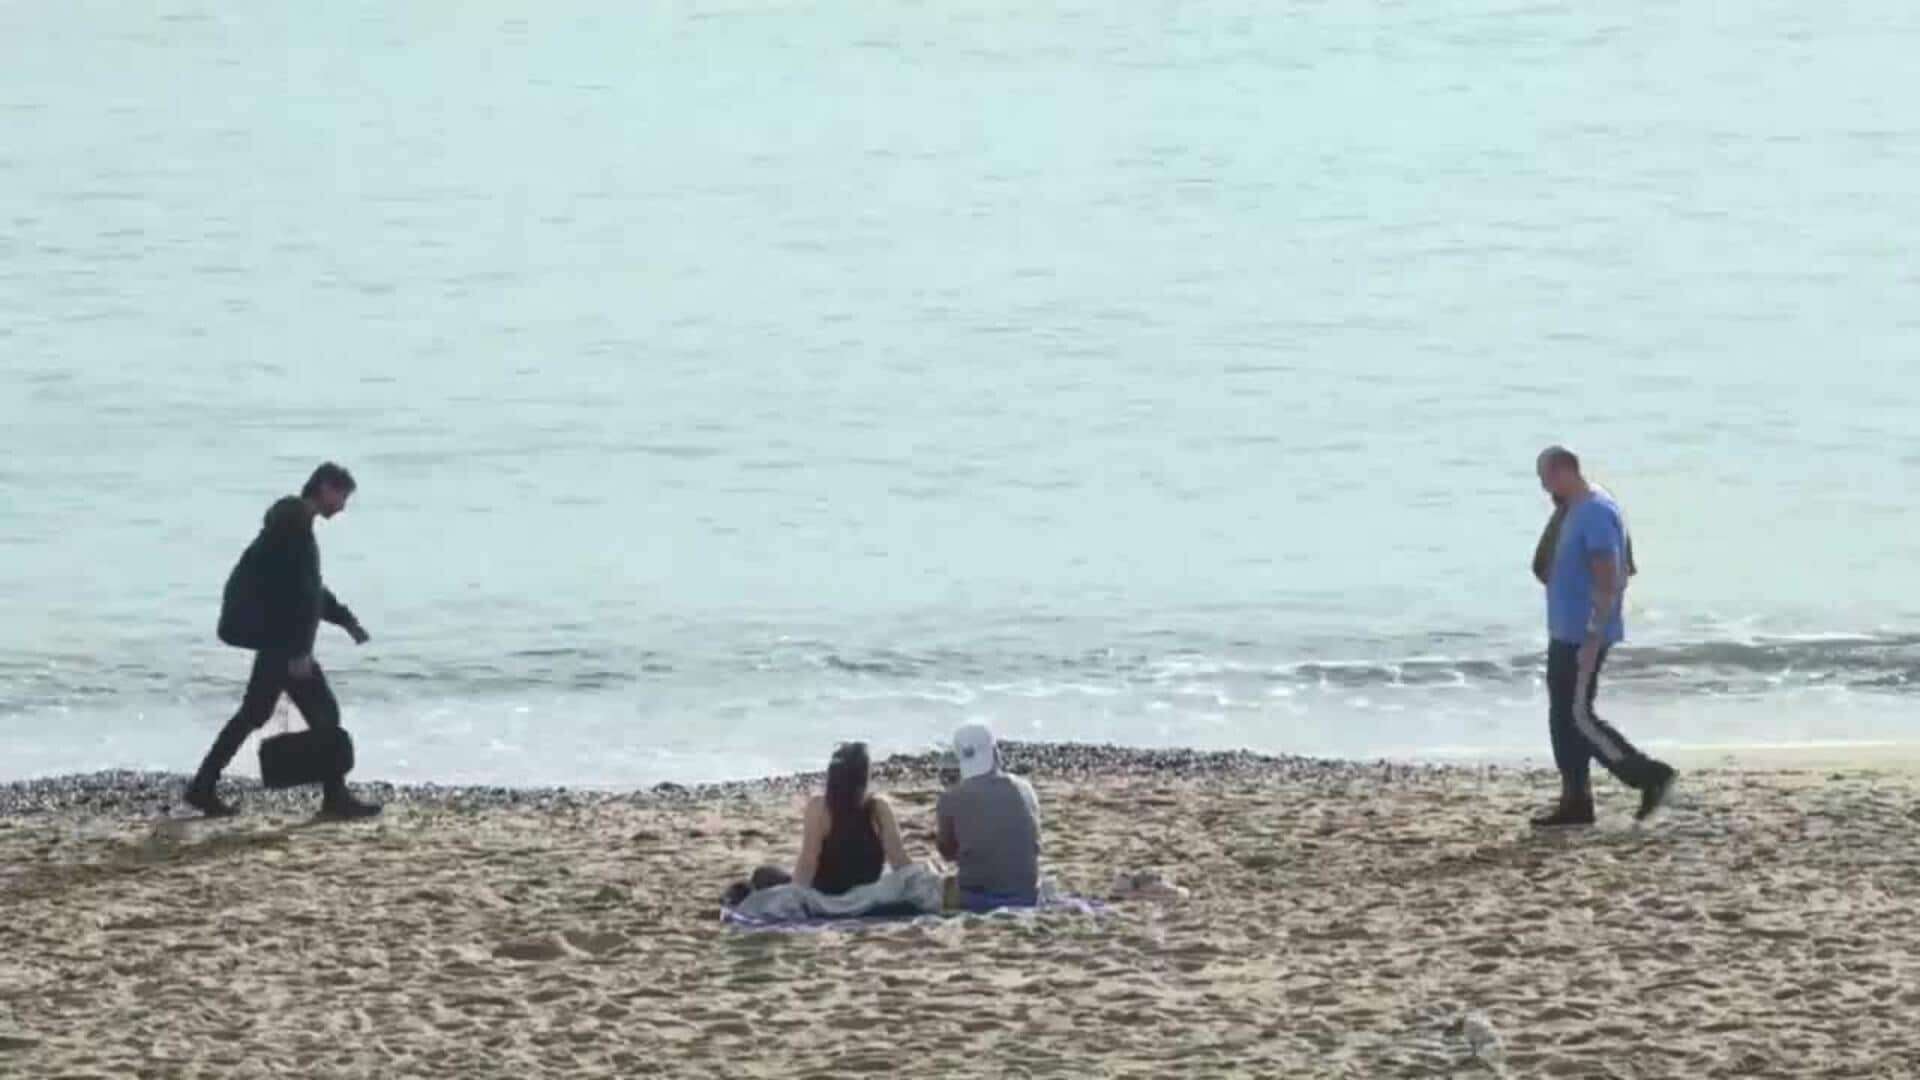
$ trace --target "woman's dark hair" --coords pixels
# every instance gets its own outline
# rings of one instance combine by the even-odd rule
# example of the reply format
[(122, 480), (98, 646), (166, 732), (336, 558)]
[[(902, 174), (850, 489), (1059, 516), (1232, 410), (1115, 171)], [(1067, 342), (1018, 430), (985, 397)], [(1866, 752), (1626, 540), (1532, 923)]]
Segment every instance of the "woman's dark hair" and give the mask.
[(841, 745), (835, 752), (827, 769), (825, 801), (833, 822), (837, 825), (844, 822), (858, 821), (865, 810), (870, 765), (867, 747), (863, 742), (852, 742)]
[(315, 469), (302, 491), (302, 497), (312, 498), (324, 486), (333, 488), (345, 494), (352, 494), (356, 488), (356, 483), (348, 470), (333, 462), (325, 462)]

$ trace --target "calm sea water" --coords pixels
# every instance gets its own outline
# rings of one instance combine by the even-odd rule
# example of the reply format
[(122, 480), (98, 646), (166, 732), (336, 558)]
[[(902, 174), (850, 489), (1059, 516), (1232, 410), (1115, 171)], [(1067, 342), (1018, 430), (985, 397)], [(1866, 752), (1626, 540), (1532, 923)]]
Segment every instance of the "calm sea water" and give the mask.
[(1526, 566), (1545, 507), (1530, 472), (1541, 443), (1574, 442), (1628, 506), (1643, 563), (1612, 695), (1617, 722), (1652, 746), (1908, 739), (1920, 672), (1919, 427), (1920, 5), (1494, 3), (894, 4), (155, 4), (32, 0), (0, 8), (0, 778), (117, 766), (189, 769), (236, 702), (248, 658), (211, 640), (221, 582), (266, 505), (327, 456), (352, 466), (363, 491), (321, 534), (329, 580), (377, 635), (363, 651), (331, 633), (324, 648), (369, 777), (627, 785), (815, 766), (840, 737), (922, 749), (966, 717), (1027, 737), (1359, 755), (1545, 757), (1540, 598)]

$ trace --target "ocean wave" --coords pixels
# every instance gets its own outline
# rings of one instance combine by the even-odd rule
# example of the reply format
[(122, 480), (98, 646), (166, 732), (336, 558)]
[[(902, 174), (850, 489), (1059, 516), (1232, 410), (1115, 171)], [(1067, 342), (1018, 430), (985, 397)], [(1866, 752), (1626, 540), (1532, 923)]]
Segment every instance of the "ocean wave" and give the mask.
[[(864, 654), (826, 653), (820, 660), (825, 668), (856, 677), (900, 680), (960, 678), (983, 672), (1039, 677), (1063, 671), (1098, 685), (1167, 686), (1200, 683), (1263, 683), (1285, 688), (1338, 691), (1395, 688), (1521, 687), (1540, 681), (1544, 664), (1543, 652), (1511, 653), (1483, 657), (1418, 655), (1389, 658), (1287, 660), (1260, 657), (1245, 648), (1226, 655), (1197, 650), (1158, 655), (1101, 650), (1070, 656), (1004, 655), (997, 664), (983, 657), (887, 650)], [(1920, 635), (1853, 635), (1833, 634), (1624, 646), (1609, 657), (1605, 677), (1643, 687), (1681, 692), (1751, 692), (1786, 686), (1835, 686), (1861, 690), (1903, 691), (1920, 685)]]
[[(1022, 698), (1210, 695), (1237, 703), (1311, 694), (1530, 692), (1542, 678), (1542, 653), (1492, 649), (1473, 656), (1470, 641), (1449, 640), (1463, 655), (1419, 654), (1389, 642), (1341, 643), (1342, 651), (1375, 653), (1375, 657), (1296, 659), (1250, 641), (1223, 642), (1216, 648), (1110, 648), (1057, 652), (1034, 649), (845, 649), (822, 642), (684, 656), (611, 648), (525, 650), (488, 661), (454, 661), (412, 656), (343, 659), (331, 673), (344, 699), (353, 701), (435, 699), (455, 701), (534, 695), (653, 695), (668, 693), (683, 701), (723, 696), (750, 682), (777, 699), (775, 691), (879, 699), (931, 695), (950, 702), (1004, 694)], [(1763, 693), (1782, 689), (1829, 688), (1900, 694), (1920, 686), (1920, 635), (1836, 634), (1623, 646), (1607, 663), (1607, 680), (1648, 692), (1675, 694)], [(244, 664), (204, 657), (177, 670), (158, 663), (91, 663), (81, 656), (0, 658), (0, 715), (159, 701), (216, 709), (230, 707), (244, 680)]]
[[(673, 672), (672, 664), (653, 652), (619, 656), (605, 650), (553, 649), (515, 652), (493, 661), (448, 661), (413, 657), (322, 660), (337, 693), (345, 700), (412, 698), (425, 694), (456, 699), (502, 697), (534, 691), (588, 694), (611, 691)], [(0, 716), (45, 710), (107, 705), (124, 699), (131, 709), (152, 701), (235, 705), (247, 677), (245, 658), (223, 651), (215, 661), (204, 654), (184, 658), (177, 667), (154, 661), (103, 664), (78, 655), (0, 658)]]

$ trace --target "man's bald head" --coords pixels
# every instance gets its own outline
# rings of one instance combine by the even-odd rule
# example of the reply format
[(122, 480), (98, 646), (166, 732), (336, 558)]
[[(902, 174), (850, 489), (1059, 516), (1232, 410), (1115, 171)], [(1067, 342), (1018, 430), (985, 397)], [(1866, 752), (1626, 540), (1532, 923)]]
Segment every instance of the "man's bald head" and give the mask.
[(1541, 451), (1537, 459), (1537, 473), (1542, 487), (1560, 501), (1577, 492), (1584, 484), (1579, 456), (1565, 446), (1553, 445)]

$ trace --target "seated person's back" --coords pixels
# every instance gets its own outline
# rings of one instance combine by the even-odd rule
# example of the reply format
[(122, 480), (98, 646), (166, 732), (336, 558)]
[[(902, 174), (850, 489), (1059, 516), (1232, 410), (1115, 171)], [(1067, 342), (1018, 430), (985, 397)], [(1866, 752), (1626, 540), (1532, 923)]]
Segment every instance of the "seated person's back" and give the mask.
[(881, 796), (867, 794), (869, 763), (865, 744), (849, 743), (837, 750), (828, 768), (826, 794), (811, 799), (806, 810), (801, 854), (792, 881), (834, 896), (878, 880), (886, 867), (902, 868), (907, 861), (903, 842), (890, 805)]
[(877, 881), (884, 869), (886, 861), (878, 826), (875, 821), (877, 797), (868, 799), (857, 811), (837, 813), (826, 807), (824, 797), (817, 801), (829, 817), (811, 878), (812, 887), (823, 893), (838, 895), (856, 887)]
[(1041, 820), (1035, 791), (1025, 779), (1002, 772), (992, 734), (982, 723), (965, 724), (955, 735), (955, 752), (960, 762), (962, 781), (942, 794), (937, 805), (938, 838), (941, 855), (957, 864), (957, 884), (963, 903), (970, 900), (1034, 904), (1038, 893)]

